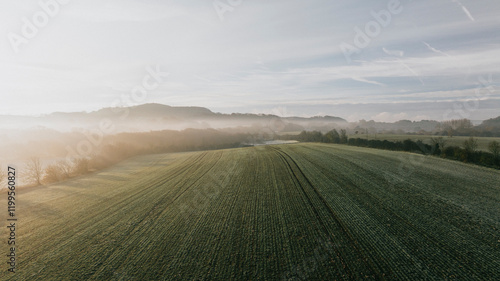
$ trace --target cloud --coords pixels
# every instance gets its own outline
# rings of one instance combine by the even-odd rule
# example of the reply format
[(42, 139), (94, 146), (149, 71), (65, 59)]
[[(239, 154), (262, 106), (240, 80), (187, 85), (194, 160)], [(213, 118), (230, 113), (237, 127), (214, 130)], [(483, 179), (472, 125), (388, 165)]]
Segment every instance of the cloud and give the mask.
[(411, 72), (421, 83), (423, 85), (425, 84), (422, 79), (420, 75), (410, 67), (400, 60), (398, 60), (401, 64)]
[(452, 2), (456, 3), (461, 7), (464, 12), (468, 17), (471, 21), (475, 21), (474, 17), (471, 14), (467, 8), (458, 0), (452, 0)]
[[(496, 33), (500, 22), (496, 12), (500, 6), (500, 1), (487, 1), (473, 7), (474, 18), (461, 2), (425, 0), (412, 2), (410, 10), (394, 16), (393, 21), (358, 54), (353, 55), (353, 64), (347, 64), (338, 44), (344, 41), (353, 44), (355, 26), (363, 28), (372, 10), (378, 11), (380, 3), (373, 1), (331, 1), (313, 0), (306, 2), (298, 0), (282, 1), (247, 1), (229, 13), (222, 23), (210, 2), (189, 1), (110, 0), (103, 4), (96, 0), (76, 1), (61, 10), (60, 15), (31, 41), (20, 55), (15, 56), (7, 39), (1, 46), (0, 72), (4, 103), (0, 103), (0, 114), (14, 107), (21, 108), (28, 101), (41, 111), (74, 109), (85, 110), (108, 106), (110, 101), (140, 82), (147, 65), (158, 64), (173, 75), (150, 96), (148, 102), (160, 102), (176, 105), (196, 105), (214, 108), (227, 108), (229, 112), (240, 108), (269, 110), (287, 105), (288, 114), (300, 115), (307, 105), (323, 105), (343, 107), (347, 103), (369, 103), (373, 106), (367, 114), (366, 108), (358, 109), (366, 118), (382, 112), (397, 113), (403, 111), (399, 104), (426, 101), (433, 103), (458, 100), (477, 86), (477, 77), (490, 74), (500, 78), (500, 40)], [(37, 3), (24, 4), (4, 0), (0, 5), (0, 16), (3, 20), (0, 30), (5, 33), (21, 31), (20, 18), (32, 16)], [(351, 106), (345, 116), (354, 114), (357, 109)], [(380, 103), (393, 104), (394, 108), (381, 108)], [(327, 107), (312, 112), (332, 113)], [(468, 18), (463, 17), (456, 5), (463, 9)], [(445, 13), (451, 7), (459, 12)], [(422, 112), (411, 116), (424, 115), (428, 112)]]
[(404, 55), (404, 51), (398, 50), (389, 50), (384, 47), (382, 49), (386, 54), (394, 56), (403, 57)]
[(430, 120), (431, 118), (427, 115), (418, 115), (414, 117), (413, 116), (412, 120), (417, 121), (426, 120)]
[(372, 84), (382, 86), (383, 86), (385, 85), (376, 81), (367, 80), (367, 79), (360, 77), (351, 77), (351, 79), (356, 81)]
[(286, 107), (284, 106), (278, 106), (280, 107), (275, 107), (271, 109), (271, 114), (282, 117), (285, 117), (289, 115)]
[(446, 53), (434, 48), (429, 44), (427, 42), (423, 41), (422, 43), (424, 43), (427, 47), (430, 50), (436, 53), (442, 54), (449, 57), (449, 56), (451, 56)]
[(408, 116), (407, 113), (402, 112), (398, 113), (396, 113), (382, 112), (378, 114), (371, 117), (374, 121), (385, 122), (393, 122), (405, 119), (407, 119)]
[(167, 7), (158, 3), (126, 0), (119, 1), (115, 0), (110, 0), (105, 3), (95, 0), (87, 0), (85, 4), (76, 3), (75, 7), (66, 7), (64, 11), (63, 11), (65, 15), (80, 19), (86, 21), (102, 23), (105, 22), (146, 22), (177, 18), (184, 16), (188, 16), (187, 12), (178, 5), (171, 5)]

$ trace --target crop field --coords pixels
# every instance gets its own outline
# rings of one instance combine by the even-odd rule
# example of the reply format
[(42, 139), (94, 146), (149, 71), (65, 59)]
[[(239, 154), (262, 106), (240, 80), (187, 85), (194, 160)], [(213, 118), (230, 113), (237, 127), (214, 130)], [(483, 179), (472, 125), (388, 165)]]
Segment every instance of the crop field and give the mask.
[[(15, 274), (7, 272), (7, 234), (5, 214), (0, 218), (4, 223), (0, 231), (1, 250), (0, 280), (365, 280), (500, 280), (500, 171), (422, 155), (329, 144), (303, 144), (299, 143), (223, 150), (142, 156), (128, 160), (102, 172), (56, 184), (30, 189), (19, 190), (17, 210), (19, 216), (17, 238), (18, 255)], [(6, 206), (6, 194), (1, 192), (0, 206)]]

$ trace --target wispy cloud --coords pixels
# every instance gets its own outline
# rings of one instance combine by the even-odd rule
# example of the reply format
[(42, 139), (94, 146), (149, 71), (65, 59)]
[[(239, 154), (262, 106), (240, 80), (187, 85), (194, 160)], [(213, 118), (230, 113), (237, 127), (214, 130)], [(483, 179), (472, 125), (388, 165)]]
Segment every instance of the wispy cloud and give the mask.
[(424, 40), (423, 42), (427, 47), (430, 50), (436, 53), (438, 53), (449, 57), (451, 56), (446, 53), (440, 50), (436, 49), (426, 42)]
[(369, 80), (361, 77), (350, 77), (352, 80), (366, 83), (371, 84), (382, 86), (383, 86), (385, 85), (376, 81)]
[(464, 12), (468, 17), (471, 21), (475, 21), (474, 17), (471, 14), (467, 8), (458, 0), (452, 0), (452, 2), (456, 3), (461, 7)]
[(389, 50), (384, 47), (382, 49), (386, 54), (394, 56), (403, 57), (404, 55), (404, 51), (398, 50)]
[[(343, 53), (337, 46), (344, 41), (353, 45), (357, 36), (354, 26), (364, 30), (371, 11), (379, 11), (381, 7), (377, 1), (361, 0), (349, 1), (299, 0), (277, 1), (247, 1), (221, 23), (210, 1), (108, 0), (104, 5), (97, 0), (76, 1), (65, 7), (57, 21), (52, 22), (26, 49), (22, 56), (16, 56), (8, 43), (0, 45), (0, 87), (3, 91), (0, 114), (24, 107), (29, 108), (22, 113), (74, 110), (92, 110), (110, 105), (112, 100), (139, 83), (146, 65), (159, 64), (172, 74), (168, 82), (150, 94), (148, 102), (160, 102), (173, 105), (197, 105), (212, 108), (227, 107), (227, 112), (240, 111), (278, 108), (289, 103), (296, 103), (288, 111), (300, 115), (306, 104), (319, 109), (313, 111), (335, 114), (334, 105), (347, 102), (370, 103), (371, 113), (362, 118), (368, 118), (382, 112), (397, 114), (403, 111), (398, 104), (382, 108), (376, 104), (386, 103), (431, 101), (430, 106), (437, 102), (459, 99), (464, 93), (451, 91), (475, 88), (478, 76), (490, 75), (500, 78), (500, 36), (495, 36), (500, 22), (497, 13), (500, 1), (484, 1), (472, 9), (466, 0), (442, 1), (428, 0), (414, 1), (385, 28), (361, 53), (353, 55), (353, 64), (347, 64)], [(31, 17), (36, 1), (0, 1), (0, 32), (22, 32), (21, 17)], [(367, 108), (350, 107), (345, 116), (357, 111), (364, 114)], [(417, 115), (441, 116), (430, 112), (428, 105)], [(499, 98), (497, 93), (487, 98)]]
[(372, 117), (371, 119), (376, 120), (382, 122), (392, 122), (395, 120), (402, 120), (408, 118), (408, 114), (403, 112), (397, 113), (382, 112)]
[(425, 84), (421, 77), (421, 75), (420, 75), (410, 67), (406, 64), (400, 60), (397, 61), (401, 64), (411, 72), (421, 83), (423, 85)]

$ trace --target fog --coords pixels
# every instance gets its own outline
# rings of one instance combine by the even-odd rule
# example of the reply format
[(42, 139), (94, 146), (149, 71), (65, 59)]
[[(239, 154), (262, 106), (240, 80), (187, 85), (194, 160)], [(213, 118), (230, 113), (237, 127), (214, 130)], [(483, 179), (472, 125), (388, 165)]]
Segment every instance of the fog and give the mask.
[(100, 169), (132, 156), (151, 153), (163, 153), (239, 147), (243, 146), (282, 143), (282, 139), (291, 140), (302, 131), (316, 131), (325, 133), (332, 130), (345, 130), (349, 136), (384, 133), (395, 134), (411, 134), (444, 135), (449, 134), (493, 136), (500, 136), (498, 120), (492, 119), (487, 123), (476, 126), (469, 120), (465, 119), (442, 122), (427, 120), (417, 122), (406, 120), (390, 123), (361, 120), (357, 122), (348, 122), (340, 117), (322, 116), (308, 118), (298, 117), (282, 117), (274, 115), (237, 113), (229, 114), (215, 113), (206, 108), (196, 107), (175, 107), (159, 104), (145, 104), (133, 107), (107, 108), (92, 112), (55, 113), (39, 116), (0, 116), (0, 164), (22, 166), (36, 158), (45, 167), (63, 162), (72, 167), (81, 159), (90, 161), (84, 170), (88, 171)]
[[(92, 112), (56, 113), (38, 116), (0, 116), (0, 153), (2, 153), (2, 162), (16, 162), (23, 161), (31, 157), (39, 157), (43, 159), (65, 157), (68, 152), (68, 147), (76, 147), (79, 142), (89, 142), (96, 147), (111, 143), (110, 137), (122, 133), (138, 133), (169, 130), (174, 131), (182, 131), (188, 129), (196, 129), (201, 130), (214, 129), (227, 134), (248, 134), (251, 140), (256, 141), (272, 138), (274, 134), (289, 132), (296, 132), (307, 129), (328, 130), (347, 124), (344, 119), (331, 117), (311, 118), (283, 118), (273, 115), (241, 114), (225, 114), (215, 113), (205, 108), (195, 107), (173, 107), (157, 104), (148, 104), (139, 106), (122, 108), (106, 108)], [(116, 140), (112, 140), (126, 142), (127, 139)]]

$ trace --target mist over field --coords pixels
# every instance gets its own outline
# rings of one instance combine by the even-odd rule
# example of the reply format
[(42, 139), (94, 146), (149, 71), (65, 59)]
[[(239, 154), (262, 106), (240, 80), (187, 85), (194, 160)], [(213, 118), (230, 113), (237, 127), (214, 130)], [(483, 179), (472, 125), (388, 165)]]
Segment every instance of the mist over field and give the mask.
[[(248, 142), (272, 140), (281, 135), (298, 133), (302, 131), (320, 131), (325, 133), (333, 129), (347, 129), (350, 135), (373, 135), (386, 133), (397, 134), (443, 135), (450, 129), (458, 130), (459, 135), (467, 135), (500, 136), (499, 122), (494, 120), (479, 123), (476, 127), (469, 120), (463, 124), (454, 124), (430, 120), (416, 121), (402, 120), (392, 123), (370, 121), (348, 122), (344, 118), (331, 116), (301, 117), (282, 117), (277, 115), (240, 113), (227, 114), (215, 113), (206, 108), (196, 107), (174, 107), (158, 104), (146, 104), (132, 107), (106, 108), (91, 112), (60, 112), (38, 116), (0, 116), (0, 128), (3, 132), (0, 139), (0, 150), (4, 158), (10, 161), (16, 160), (25, 160), (31, 157), (54, 158), (65, 157), (68, 152), (67, 147), (75, 147), (82, 138), (98, 148), (106, 144), (113, 144), (117, 142), (128, 142), (128, 139), (117, 139), (115, 135), (126, 133), (142, 133), (156, 131), (185, 131), (190, 129), (230, 135), (245, 134)], [(243, 137), (240, 143), (245, 144)]]
[[(430, 144), (437, 138), (447, 137), (440, 146), (443, 151), (444, 145), (461, 147), (467, 139), (466, 136), (486, 136), (478, 140), (478, 150), (487, 152), (492, 141), (500, 141), (500, 118), (486, 120), (475, 125), (468, 119), (451, 120), (442, 122), (431, 120), (414, 121), (402, 120), (392, 123), (361, 120), (357, 122), (348, 122), (341, 117), (327, 116), (306, 117), (281, 116), (266, 114), (235, 113), (229, 114), (215, 113), (204, 107), (175, 107), (159, 104), (145, 104), (131, 107), (104, 108), (94, 112), (60, 112), (38, 116), (0, 116), (2, 130), (9, 133), (0, 134), (0, 152), (2, 156), (2, 162), (17, 166), (27, 167), (35, 161), (40, 162), (40, 176), (21, 179), (19, 183), (23, 185), (57, 182), (68, 176), (100, 170), (113, 164), (133, 156), (143, 154), (230, 148), (297, 141), (336, 142), (331, 139), (303, 137), (305, 133), (329, 134), (333, 132), (345, 132), (346, 138), (381, 139), (395, 141), (412, 140)], [(74, 169), (74, 172), (65, 171), (66, 176), (61, 176), (62, 170)], [(79, 161), (85, 161), (84, 167), (77, 168)]]
[(0, 2), (0, 113), (0, 224), (0, 280), (482, 280), (500, 280), (500, 32), (500, 2), (492, 0), (421, 0), (351, 1), (295, 0), (252, 1), (242, 0), (180, 1), (172, 0), (29, 0)]

